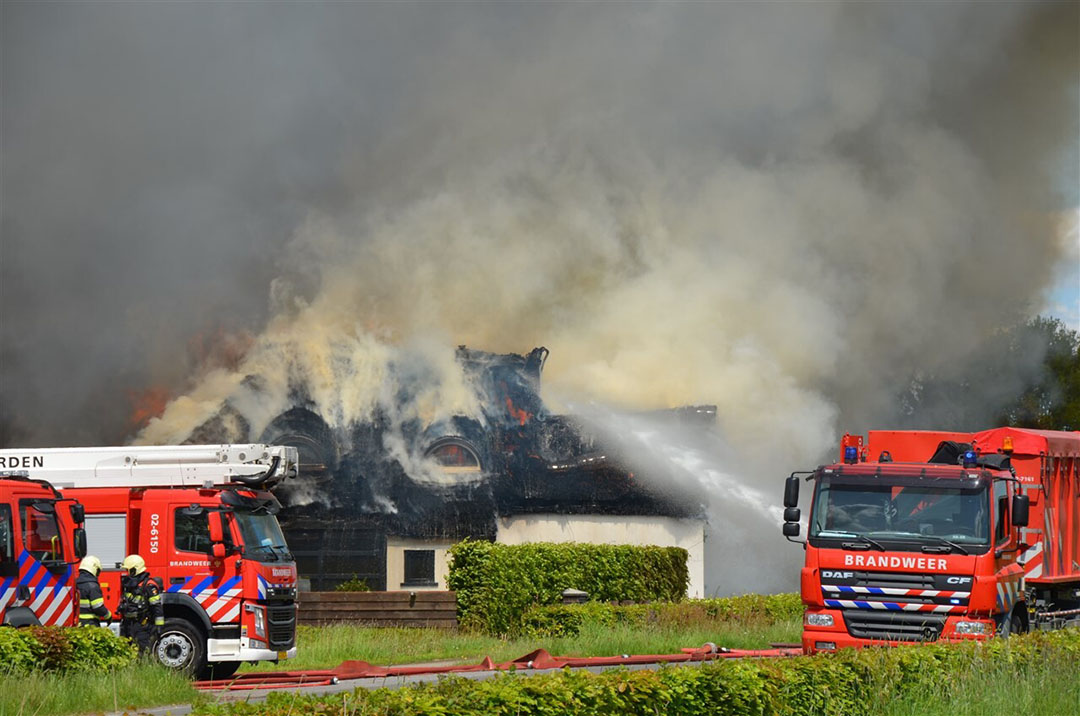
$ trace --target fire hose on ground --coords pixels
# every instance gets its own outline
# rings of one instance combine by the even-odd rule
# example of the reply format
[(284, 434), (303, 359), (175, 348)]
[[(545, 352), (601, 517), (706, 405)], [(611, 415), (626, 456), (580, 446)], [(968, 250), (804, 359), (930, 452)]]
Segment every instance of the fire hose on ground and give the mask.
[(497, 663), (487, 656), (480, 663), (469, 665), (419, 665), (379, 666), (357, 660), (345, 661), (333, 669), (243, 673), (229, 679), (194, 682), (195, 688), (202, 690), (235, 691), (333, 685), (346, 680), (473, 672), (539, 670), (570, 668), (689, 663), (742, 658), (774, 658), (800, 655), (803, 651), (796, 645), (776, 644), (772, 648), (756, 650), (724, 648), (708, 643), (700, 647), (682, 649), (680, 653), (653, 655), (625, 655), (605, 657), (564, 657), (554, 656), (544, 649), (538, 649), (512, 661)]

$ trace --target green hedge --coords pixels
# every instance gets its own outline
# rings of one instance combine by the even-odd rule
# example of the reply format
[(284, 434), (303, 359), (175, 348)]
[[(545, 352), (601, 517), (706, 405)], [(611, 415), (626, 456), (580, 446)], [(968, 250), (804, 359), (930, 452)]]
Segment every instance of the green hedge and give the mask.
[(725, 598), (690, 600), (676, 603), (660, 603), (641, 605), (620, 605), (594, 602), (577, 605), (534, 606), (523, 615), (521, 633), (530, 637), (572, 637), (577, 635), (585, 625), (613, 626), (618, 625), (641, 626), (651, 624), (667, 626), (707, 625), (712, 622), (738, 621), (765, 624), (802, 618), (803, 606), (798, 592), (772, 595), (750, 594)]
[(688, 584), (687, 550), (676, 547), (539, 543), (509, 545), (467, 540), (452, 546), (448, 586), (457, 593), (459, 623), (466, 628), (478, 628), (495, 635), (517, 634), (521, 629), (521, 616), (533, 605), (549, 605), (561, 602), (561, 591), (570, 588), (586, 591), (592, 601), (675, 602), (685, 598)]
[(35, 671), (106, 671), (126, 666), (134, 662), (137, 656), (136, 648), (127, 640), (116, 636), (106, 629), (93, 628), (33, 627), (22, 629), (0, 626), (0, 669), (6, 673), (27, 673)]
[(753, 715), (777, 714), (794, 716), (805, 714), (861, 716), (883, 712), (896, 700), (931, 688), (945, 700), (957, 676), (986, 673), (1022, 675), (1035, 675), (1051, 669), (1074, 674), (1080, 667), (1080, 631), (1074, 630), (1034, 634), (983, 643), (941, 644), (885, 649), (845, 650), (835, 655), (770, 659), (751, 659), (711, 662), (703, 665), (635, 671), (620, 669), (597, 674), (568, 670), (528, 677), (512, 673), (481, 681), (455, 677), (424, 685), (310, 697), (273, 692), (264, 704), (242, 702), (201, 706), (194, 713), (224, 716), (286, 716), (290, 714), (412, 715), (461, 716), (527, 714), (577, 714), (587, 716), (610, 716), (614, 714), (668, 714), (672, 716)]

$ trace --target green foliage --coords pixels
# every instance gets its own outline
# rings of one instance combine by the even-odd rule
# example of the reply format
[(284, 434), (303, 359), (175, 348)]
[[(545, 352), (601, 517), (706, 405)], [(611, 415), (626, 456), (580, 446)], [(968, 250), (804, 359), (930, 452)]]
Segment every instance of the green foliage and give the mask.
[(137, 649), (129, 640), (115, 636), (110, 630), (101, 628), (77, 628), (66, 630), (69, 643), (71, 647), (70, 660), (66, 668), (83, 671), (92, 671), (97, 672), (110, 671), (133, 664), (137, 656)]
[(1054, 430), (1080, 430), (1080, 333), (1069, 329), (1059, 319), (1037, 317), (1015, 331), (1025, 336), (1025, 346), (1017, 346), (1016, 350), (1030, 349), (1032, 344), (1039, 350), (1045, 350), (1042, 361), (1043, 371), (1032, 379), (1028, 380), (1022, 391), (1004, 410), (1000, 418), (1000, 423), (1014, 426)]
[(898, 396), (902, 417), (897, 427), (969, 430), (982, 430), (1002, 425), (1055, 430), (1080, 430), (1080, 333), (1070, 329), (1058, 319), (1040, 316), (999, 330), (972, 347), (966, 359), (950, 361), (938, 367), (935, 372), (914, 374)]
[(674, 603), (658, 603), (642, 605), (621, 605), (593, 602), (577, 605), (532, 606), (522, 617), (521, 634), (532, 637), (570, 637), (578, 635), (585, 625), (597, 625), (609, 627), (619, 625), (638, 627), (655, 624), (665, 627), (682, 627), (692, 625), (707, 626), (722, 622), (738, 621), (755, 625), (769, 624), (801, 618), (803, 607), (799, 593), (769, 595), (750, 594), (724, 598), (692, 600)]
[(61, 671), (108, 671), (129, 665), (135, 661), (137, 652), (128, 640), (116, 636), (106, 629), (93, 628), (35, 627), (24, 629), (1, 627), (0, 632), (0, 660), (9, 674), (36, 671), (56, 672)]
[[(846, 650), (838, 654), (778, 659), (721, 660), (700, 665), (636, 671), (617, 669), (598, 674), (568, 670), (533, 676), (510, 672), (482, 682), (453, 676), (433, 684), (307, 697), (275, 692), (262, 704), (235, 702), (197, 707), (194, 713), (221, 716), (285, 716), (296, 713), (325, 715), (345, 713), (361, 716), (377, 714), (459, 716), (518, 714), (609, 716), (613, 714), (669, 714), (673, 716), (710, 716), (714, 714), (799, 716), (811, 714), (853, 716), (887, 713), (913, 694), (936, 693), (937, 702), (948, 704), (951, 690), (958, 679), (974, 678), (991, 671), (1004, 681), (1022, 682), (1051, 667), (1065, 674), (1075, 674), (1080, 665), (1080, 631), (1070, 630), (982, 643), (938, 644), (888, 649)], [(1036, 714), (1043, 703), (1056, 703), (1053, 695), (1032, 701)]]
[(562, 591), (571, 588), (587, 592), (591, 601), (675, 602), (685, 598), (688, 583), (687, 552), (683, 548), (646, 546), (536, 543), (519, 545), (506, 545), (466, 540), (450, 548), (451, 561), (448, 586), (457, 593), (459, 623), (465, 628), (478, 628), (492, 634), (516, 634), (520, 629), (522, 616), (530, 606), (559, 604)]
[(28, 633), (23, 630), (10, 627), (1, 627), (0, 632), (0, 662), (5, 673), (20, 673), (34, 669), (42, 658), (42, 646), (37, 640), (29, 637)]
[(359, 579), (355, 573), (351, 579), (345, 581), (338, 584), (333, 590), (337, 592), (370, 592), (371, 588), (365, 579)]

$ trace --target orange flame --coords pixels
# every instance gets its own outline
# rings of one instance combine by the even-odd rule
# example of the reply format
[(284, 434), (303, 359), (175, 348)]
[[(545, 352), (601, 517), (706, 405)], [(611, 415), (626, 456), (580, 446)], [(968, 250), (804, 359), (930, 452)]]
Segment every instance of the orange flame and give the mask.
[(518, 421), (521, 426), (524, 426), (528, 420), (532, 417), (532, 414), (522, 409), (517, 409), (508, 395), (506, 401), (507, 407), (510, 414), (514, 419)]
[(129, 428), (134, 431), (142, 428), (153, 418), (158, 417), (163, 413), (170, 399), (170, 394), (167, 388), (159, 386), (154, 386), (142, 391), (128, 390), (128, 399), (132, 405), (132, 409), (129, 419)]

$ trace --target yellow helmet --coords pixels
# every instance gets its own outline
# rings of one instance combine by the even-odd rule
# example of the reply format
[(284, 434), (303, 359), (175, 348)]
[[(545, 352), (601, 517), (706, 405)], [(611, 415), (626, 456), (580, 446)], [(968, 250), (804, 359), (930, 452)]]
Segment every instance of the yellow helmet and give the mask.
[(122, 563), (122, 567), (130, 576), (134, 576), (146, 571), (146, 567), (145, 562), (141, 556), (137, 554), (133, 554), (126, 556)]
[(92, 555), (87, 555), (82, 560), (80, 564), (80, 570), (84, 570), (89, 572), (95, 576), (98, 576), (101, 570), (101, 563), (100, 559)]

